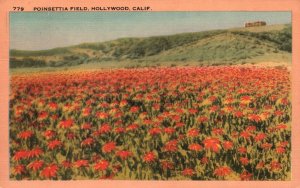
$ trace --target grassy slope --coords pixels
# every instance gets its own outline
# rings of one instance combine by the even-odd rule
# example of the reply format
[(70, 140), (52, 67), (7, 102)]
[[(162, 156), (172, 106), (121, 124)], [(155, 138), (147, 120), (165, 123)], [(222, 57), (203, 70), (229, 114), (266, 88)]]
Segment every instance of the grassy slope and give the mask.
[[(288, 61), (290, 60), (288, 52), (280, 51), (276, 50), (271, 42), (261, 42), (257, 39), (249, 38), (229, 33), (225, 33), (219, 35), (207, 38), (188, 45), (184, 45), (162, 53), (158, 55), (148, 58), (157, 61), (196, 61), (206, 63), (220, 62), (229, 63), (254, 62), (258, 59), (265, 61)], [(281, 54), (278, 57), (277, 54)]]
[(286, 41), (287, 34), (285, 29), (290, 25), (273, 25), (271, 26), (244, 28), (236, 28), (225, 30), (218, 30), (193, 33), (186, 33), (174, 35), (142, 38), (126, 38), (100, 43), (86, 43), (73, 46), (48, 50), (36, 51), (27, 51), (11, 50), (11, 67), (67, 67), (77, 65), (88, 67), (88, 64), (93, 64), (97, 63), (104, 67), (122, 67), (158, 65), (177, 65), (181, 64), (185, 65), (189, 64), (196, 65), (229, 64), (267, 62), (291, 62), (291, 53), (287, 50), (281, 49), (281, 41)]

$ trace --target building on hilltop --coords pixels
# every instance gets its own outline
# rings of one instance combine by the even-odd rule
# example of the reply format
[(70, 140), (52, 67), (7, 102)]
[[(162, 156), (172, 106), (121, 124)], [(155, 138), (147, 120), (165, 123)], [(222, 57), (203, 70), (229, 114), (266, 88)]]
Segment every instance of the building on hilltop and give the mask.
[(266, 22), (264, 21), (256, 21), (254, 22), (247, 22), (245, 23), (245, 27), (250, 27), (265, 26), (266, 24)]

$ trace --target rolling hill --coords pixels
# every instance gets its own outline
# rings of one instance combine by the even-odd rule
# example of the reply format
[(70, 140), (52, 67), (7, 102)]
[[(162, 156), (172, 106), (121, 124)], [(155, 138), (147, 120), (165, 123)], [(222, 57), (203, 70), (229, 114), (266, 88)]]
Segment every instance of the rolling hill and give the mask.
[(121, 67), (141, 65), (170, 65), (185, 64), (210, 65), (229, 64), (254, 63), (267, 61), (278, 62), (291, 62), (291, 55), (292, 49), (291, 45), (292, 37), (290, 23), (283, 25), (275, 25), (245, 28), (237, 28), (222, 30), (215, 30), (191, 33), (187, 33), (165, 36), (158, 36), (142, 38), (125, 38), (99, 43), (85, 43), (67, 47), (36, 51), (10, 50), (10, 68), (39, 67), (65, 67), (85, 64), (114, 65)]

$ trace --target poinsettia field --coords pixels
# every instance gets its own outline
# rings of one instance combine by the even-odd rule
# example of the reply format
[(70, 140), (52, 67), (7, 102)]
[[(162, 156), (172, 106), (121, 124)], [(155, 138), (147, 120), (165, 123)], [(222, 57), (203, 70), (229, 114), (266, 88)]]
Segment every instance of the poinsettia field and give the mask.
[(291, 171), (291, 119), (290, 78), (289, 71), (284, 68), (269, 68), (225, 66), (215, 67), (177, 67), (129, 69), (66, 71), (31, 73), (20, 73), (11, 75), (10, 86), (10, 178), (18, 180), (34, 180), (41, 179), (62, 180), (85, 179), (176, 180), (180, 179), (201, 180), (289, 180)]

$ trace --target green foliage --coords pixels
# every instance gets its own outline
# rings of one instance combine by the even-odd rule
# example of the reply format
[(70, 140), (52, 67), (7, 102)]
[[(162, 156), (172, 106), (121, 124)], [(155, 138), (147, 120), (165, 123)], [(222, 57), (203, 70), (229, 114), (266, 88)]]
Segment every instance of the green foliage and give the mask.
[(32, 67), (44, 67), (46, 66), (46, 62), (42, 60), (38, 60), (30, 58), (25, 58), (21, 60), (14, 58), (10, 58), (10, 68), (14, 68), (21, 67), (19, 68)]
[(291, 25), (290, 25), (278, 34), (277, 37), (279, 48), (280, 50), (289, 51), (287, 52), (292, 52), (292, 29)]
[(20, 57), (37, 56), (50, 56), (64, 54), (70, 53), (70, 51), (67, 47), (65, 48), (56, 48), (48, 50), (33, 51), (19, 50), (10, 50), (10, 56), (13, 57)]
[(106, 46), (104, 44), (100, 43), (95, 44), (93, 43), (85, 43), (75, 46), (80, 48), (87, 49), (100, 50), (102, 51), (106, 49)]
[(84, 63), (88, 60), (88, 56), (83, 54), (81, 55), (74, 55), (64, 56), (62, 61), (52, 61), (50, 62), (50, 66), (54, 67), (67, 66), (79, 65)]
[(138, 58), (148, 56), (152, 56), (168, 50), (174, 48), (192, 43), (202, 39), (205, 38), (219, 34), (225, 32), (223, 31), (211, 31), (211, 32), (189, 33), (185, 34), (181, 34), (169, 36), (163, 36), (146, 38), (146, 39), (141, 41), (135, 45), (131, 47), (128, 53), (128, 57), (133, 58)]

